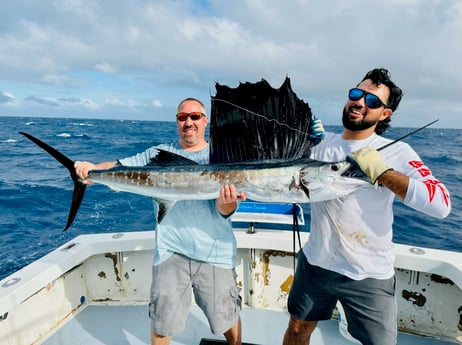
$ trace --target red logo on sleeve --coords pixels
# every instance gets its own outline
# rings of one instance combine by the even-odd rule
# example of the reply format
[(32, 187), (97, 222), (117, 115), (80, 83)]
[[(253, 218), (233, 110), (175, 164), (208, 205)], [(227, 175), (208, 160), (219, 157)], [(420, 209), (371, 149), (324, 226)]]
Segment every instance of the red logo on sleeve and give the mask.
[[(447, 207), (449, 204), (449, 196), (445, 189), (439, 180), (435, 179), (429, 179), (423, 181), (423, 182), (427, 189), (429, 197), (429, 200), (431, 203), (435, 196), (438, 189), (439, 189), (443, 197), (444, 202)], [(424, 165), (422, 161), (410, 161), (409, 164), (417, 170), (422, 177), (431, 176), (431, 170)]]

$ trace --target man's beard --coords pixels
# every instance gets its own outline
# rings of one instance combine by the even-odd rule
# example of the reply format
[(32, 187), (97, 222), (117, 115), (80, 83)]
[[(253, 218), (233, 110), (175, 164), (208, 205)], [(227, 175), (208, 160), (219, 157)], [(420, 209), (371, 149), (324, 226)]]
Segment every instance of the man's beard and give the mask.
[(349, 130), (354, 131), (359, 131), (363, 130), (368, 129), (374, 126), (379, 122), (376, 121), (368, 121), (367, 119), (367, 115), (363, 117), (364, 118), (360, 121), (351, 121), (345, 106), (343, 110), (342, 122), (344, 127)]

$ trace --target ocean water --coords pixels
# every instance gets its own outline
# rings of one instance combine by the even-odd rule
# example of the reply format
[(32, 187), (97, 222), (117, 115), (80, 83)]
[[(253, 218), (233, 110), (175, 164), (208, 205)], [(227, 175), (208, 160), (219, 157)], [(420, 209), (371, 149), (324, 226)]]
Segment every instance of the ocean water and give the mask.
[[(150, 198), (127, 193), (115, 192), (101, 185), (93, 185), (88, 188), (83, 202), (75, 221), (68, 231), (63, 232), (71, 199), (73, 185), (66, 169), (40, 148), (18, 133), (20, 131), (28, 132), (55, 147), (72, 159), (98, 162), (122, 158), (139, 152), (150, 146), (177, 139), (176, 126), (174, 122), (36, 118), (0, 117), (0, 280), (80, 234), (152, 230), (155, 224)], [(406, 139), (431, 169), (436, 177), (446, 184), (451, 193), (453, 209), (451, 214), (443, 220), (433, 218), (417, 212), (405, 206), (400, 202), (395, 202), (394, 242), (399, 243), (462, 252), (462, 129), (449, 129), (427, 128)], [(411, 128), (392, 128), (387, 133), (387, 137), (394, 139), (410, 132)], [(309, 204), (305, 204), (305, 220), (309, 225)], [(332, 131), (341, 131), (341, 127), (327, 127)]]

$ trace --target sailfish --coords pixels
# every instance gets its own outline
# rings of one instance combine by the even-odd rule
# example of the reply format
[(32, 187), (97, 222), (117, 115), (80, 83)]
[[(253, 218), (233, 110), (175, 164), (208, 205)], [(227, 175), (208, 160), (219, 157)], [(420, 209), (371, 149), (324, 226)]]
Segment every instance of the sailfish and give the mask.
[[(154, 198), (159, 205), (157, 219), (160, 224), (165, 215), (177, 200), (201, 200), (218, 198), (221, 186), (228, 184), (234, 184), (237, 191), (245, 192), (248, 199), (259, 202), (306, 203), (341, 198), (369, 183), (362, 173), (347, 161), (335, 162), (321, 162), (310, 159), (309, 155), (313, 142), (309, 136), (310, 121), (313, 117), (310, 107), (293, 92), (288, 76), (279, 89), (275, 89), (264, 79), (256, 83), (241, 83), (235, 88), (216, 83), (216, 95), (211, 98), (210, 161), (208, 165), (200, 165), (193, 161), (173, 153), (159, 149), (148, 166), (138, 167), (117, 166), (111, 169), (90, 171), (87, 179), (107, 186), (115, 190), (144, 195)], [(47, 152), (68, 169), (74, 185), (71, 207), (64, 230), (68, 229), (74, 221), (82, 201), (87, 184), (77, 176), (73, 160), (29, 133), (20, 132)]]

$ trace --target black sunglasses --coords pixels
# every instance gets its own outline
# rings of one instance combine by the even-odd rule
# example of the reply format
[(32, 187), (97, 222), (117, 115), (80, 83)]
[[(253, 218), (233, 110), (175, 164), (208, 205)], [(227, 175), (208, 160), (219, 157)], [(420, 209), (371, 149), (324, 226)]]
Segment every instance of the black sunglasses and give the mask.
[(198, 112), (184, 113), (186, 112), (181, 112), (177, 114), (176, 117), (178, 121), (182, 122), (186, 121), (189, 116), (192, 119), (190, 120), (196, 121), (206, 116), (204, 113)]
[(365, 99), (365, 103), (368, 108), (375, 109), (382, 107), (386, 108), (386, 105), (381, 101), (379, 97), (373, 94), (358, 88), (353, 88), (349, 90), (349, 92), (348, 96), (351, 101), (357, 101), (361, 99), (363, 96)]

